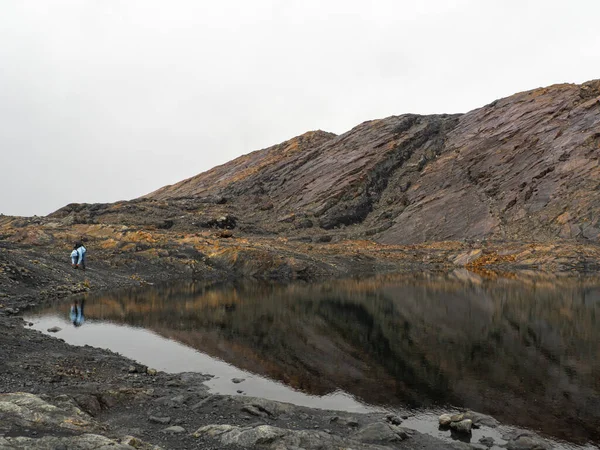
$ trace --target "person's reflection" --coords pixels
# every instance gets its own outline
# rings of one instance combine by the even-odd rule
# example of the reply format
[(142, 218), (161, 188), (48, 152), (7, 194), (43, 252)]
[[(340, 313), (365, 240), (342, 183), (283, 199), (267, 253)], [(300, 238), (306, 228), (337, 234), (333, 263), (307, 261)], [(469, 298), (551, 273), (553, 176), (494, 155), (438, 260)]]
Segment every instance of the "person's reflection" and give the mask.
[(75, 300), (72, 305), (70, 311), (70, 319), (74, 326), (78, 327), (82, 325), (85, 319), (84, 314), (84, 300), (79, 301)]

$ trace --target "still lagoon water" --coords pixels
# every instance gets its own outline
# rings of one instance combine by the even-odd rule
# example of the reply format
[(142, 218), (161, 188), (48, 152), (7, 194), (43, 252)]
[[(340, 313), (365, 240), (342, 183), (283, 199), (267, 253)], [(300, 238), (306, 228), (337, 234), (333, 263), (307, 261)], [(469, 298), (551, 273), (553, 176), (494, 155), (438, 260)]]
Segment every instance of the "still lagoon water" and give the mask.
[(73, 301), (61, 302), (30, 312), (26, 318), (39, 330), (60, 325), (58, 336), (73, 344), (108, 348), (156, 369), (171, 372), (194, 371), (216, 375), (208, 384), (217, 393), (259, 396), (314, 407), (359, 412), (387, 409), (412, 413), (415, 428), (434, 433), (431, 420), (438, 412), (456, 408), (467, 408), (494, 416), (504, 424), (532, 429), (568, 448), (570, 443), (593, 448), (600, 443), (600, 279), (586, 277), (570, 278), (536, 274), (522, 274), (484, 279), (462, 270), (449, 274), (387, 275), (361, 279), (338, 280), (315, 284), (270, 284), (257, 282), (209, 287), (200, 283), (182, 283), (75, 298), (84, 315), (80, 318), (73, 314)]

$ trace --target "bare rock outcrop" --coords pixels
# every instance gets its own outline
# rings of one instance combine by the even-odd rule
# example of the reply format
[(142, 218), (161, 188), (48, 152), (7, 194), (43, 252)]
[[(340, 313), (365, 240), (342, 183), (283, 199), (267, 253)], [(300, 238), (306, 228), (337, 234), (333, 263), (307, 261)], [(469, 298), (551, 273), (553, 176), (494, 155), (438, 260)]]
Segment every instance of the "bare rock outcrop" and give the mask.
[(465, 114), (421, 116), (410, 114), (366, 122), (339, 136), (319, 131), (307, 133), (276, 146), (246, 155), (182, 182), (162, 188), (144, 197), (145, 207), (160, 203), (166, 208), (175, 203), (195, 204), (191, 210), (218, 198), (223, 211), (232, 208), (242, 212), (239, 225), (247, 229), (289, 234), (305, 233), (306, 227), (297, 227), (294, 220), (275, 222), (275, 217), (292, 217), (325, 230), (349, 227), (351, 237), (370, 236), (382, 243), (395, 244), (467, 239), (496, 239), (526, 241), (579, 239), (597, 242), (600, 238), (600, 165), (600, 80), (595, 80), (581, 85), (563, 84), (516, 94)]

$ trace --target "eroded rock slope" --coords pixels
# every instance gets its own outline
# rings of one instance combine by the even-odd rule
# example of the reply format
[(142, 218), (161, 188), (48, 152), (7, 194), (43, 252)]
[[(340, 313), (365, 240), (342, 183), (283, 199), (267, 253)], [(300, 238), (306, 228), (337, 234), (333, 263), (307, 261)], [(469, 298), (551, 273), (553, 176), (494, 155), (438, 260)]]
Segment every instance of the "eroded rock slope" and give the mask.
[(227, 204), (241, 208), (242, 221), (251, 224), (250, 229), (282, 233), (317, 228), (328, 230), (348, 227), (349, 237), (372, 236), (380, 242), (402, 244), (428, 241), (487, 238), (528, 241), (578, 238), (598, 242), (600, 231), (598, 212), (600, 207), (600, 79), (580, 85), (562, 84), (516, 94), (465, 114), (420, 116), (409, 114), (366, 122), (339, 136), (319, 131), (308, 133), (276, 146), (249, 154), (187, 180), (155, 191), (142, 200), (147, 203), (198, 202)]

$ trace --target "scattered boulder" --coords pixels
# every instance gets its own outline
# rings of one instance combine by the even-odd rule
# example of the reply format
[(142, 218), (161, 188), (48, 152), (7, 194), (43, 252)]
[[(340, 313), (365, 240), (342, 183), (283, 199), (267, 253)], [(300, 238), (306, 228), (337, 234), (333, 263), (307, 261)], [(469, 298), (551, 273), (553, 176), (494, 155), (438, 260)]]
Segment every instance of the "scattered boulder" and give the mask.
[(493, 446), (495, 442), (493, 438), (491, 437), (483, 437), (479, 439), (479, 443), (487, 447), (491, 447)]
[(402, 428), (382, 422), (377, 422), (365, 426), (355, 433), (354, 433), (353, 438), (361, 442), (378, 444), (377, 443), (399, 442), (408, 438), (407, 432)]
[(177, 434), (184, 433), (187, 431), (183, 427), (176, 425), (169, 427), (162, 430), (161, 431), (161, 432), (169, 434)]
[(336, 416), (330, 418), (330, 423), (336, 423), (340, 425), (349, 427), (353, 428), (357, 428), (359, 426), (359, 422), (355, 419)]
[(215, 234), (216, 237), (225, 239), (234, 237), (233, 236), (233, 232), (231, 230), (227, 229), (223, 230), (221, 230)]
[(149, 416), (148, 420), (151, 422), (165, 425), (170, 423), (171, 422), (171, 418), (169, 417), (163, 417), (153, 416)]
[(471, 432), (472, 427), (473, 423), (472, 420), (468, 419), (463, 419), (465, 420), (456, 421), (452, 421), (450, 424), (450, 428), (455, 431), (461, 433), (470, 434)]
[(244, 379), (246, 378), (232, 378), (232, 380), (231, 381), (236, 384), (238, 384), (246, 380)]
[(481, 426), (486, 426), (491, 428), (495, 428), (499, 426), (499, 422), (494, 418), (488, 415), (483, 414), (471, 411), (464, 412), (463, 418), (472, 420), (473, 424), (473, 428), (477, 428)]
[(518, 430), (503, 436), (503, 439), (507, 440), (506, 448), (509, 450), (549, 450), (551, 447), (543, 440), (538, 436), (533, 433), (528, 431)]
[(142, 374), (147, 372), (147, 367), (143, 365), (137, 364), (133, 364), (128, 367), (128, 373), (133, 374), (138, 373)]
[(75, 400), (79, 407), (92, 416), (95, 416), (101, 412), (102, 407), (98, 399), (95, 395), (87, 394), (82, 394), (74, 396), (74, 400)]
[(402, 423), (402, 419), (396, 415), (392, 414), (388, 414), (386, 417), (386, 420), (390, 423), (394, 425), (399, 425)]
[(448, 414), (441, 414), (439, 418), (439, 425), (443, 427), (449, 427), (452, 421), (452, 416)]
[(256, 403), (251, 404), (245, 404), (241, 409), (242, 411), (255, 416), (261, 417), (265, 417), (265, 418), (273, 416), (273, 412), (261, 405)]

